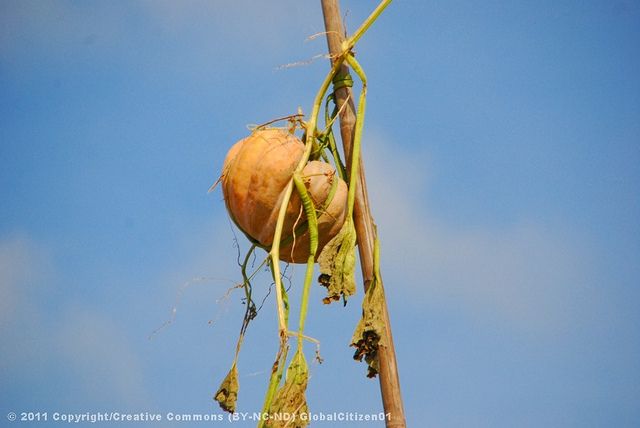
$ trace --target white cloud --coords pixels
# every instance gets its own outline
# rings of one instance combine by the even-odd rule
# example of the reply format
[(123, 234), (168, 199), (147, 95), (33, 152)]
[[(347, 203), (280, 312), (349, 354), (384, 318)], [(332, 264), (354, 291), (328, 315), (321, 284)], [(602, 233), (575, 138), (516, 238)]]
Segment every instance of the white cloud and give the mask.
[(374, 215), (381, 231), (383, 265), (401, 282), (393, 287), (404, 287), (403, 293), (417, 293), (421, 301), (439, 301), (462, 310), (479, 319), (506, 322), (514, 326), (532, 331), (560, 332), (567, 328), (572, 318), (578, 316), (572, 297), (579, 296), (589, 300), (588, 292), (581, 290), (587, 281), (589, 256), (575, 239), (539, 221), (528, 219), (515, 219), (514, 224), (498, 228), (469, 227), (438, 218), (428, 209), (429, 157), (424, 153), (404, 153), (400, 150), (390, 150), (380, 137), (375, 135), (368, 139), (366, 149), (368, 183)]

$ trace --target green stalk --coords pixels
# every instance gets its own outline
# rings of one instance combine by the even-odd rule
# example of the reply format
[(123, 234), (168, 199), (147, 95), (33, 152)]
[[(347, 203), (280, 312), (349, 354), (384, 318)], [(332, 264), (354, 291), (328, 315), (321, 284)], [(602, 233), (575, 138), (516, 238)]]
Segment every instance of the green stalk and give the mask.
[(369, 28), (375, 21), (389, 4), (390, 4), (392, 0), (383, 0), (357, 30), (353, 33), (351, 37), (343, 42), (343, 53), (351, 50), (362, 36)]
[(345, 168), (338, 151), (332, 128), (333, 123), (337, 118), (339, 113), (336, 105), (330, 116), (329, 113), (329, 103), (333, 100), (335, 104), (335, 99), (334, 92), (327, 97), (325, 107), (325, 131), (327, 135), (328, 146), (334, 160), (339, 177), (344, 180), (347, 180)]
[[(268, 413), (274, 396), (281, 379), (288, 349), (287, 343), (288, 337), (288, 324), (284, 309), (283, 290), (279, 261), (280, 247), (286, 211), (293, 189), (295, 175), (300, 173), (308, 161), (313, 147), (315, 136), (317, 121), (322, 101), (334, 77), (343, 62), (337, 60), (323, 82), (315, 98), (312, 113), (307, 126), (307, 135), (305, 143), (305, 149), (291, 179), (285, 188), (281, 205), (279, 211), (275, 229), (272, 247), (270, 251), (272, 271), (275, 283), (279, 328), (280, 345), (277, 357), (273, 367), (263, 407), (263, 413)], [(313, 260), (310, 267), (307, 262), (307, 276), (312, 275), (313, 271)], [(264, 421), (260, 420), (258, 428), (264, 427)], [(306, 319), (306, 307), (303, 314)], [(308, 301), (308, 291), (305, 299)]]
[(354, 71), (362, 81), (362, 87), (359, 99), (352, 151), (351, 169), (349, 176), (348, 201), (348, 206), (347, 219), (351, 219), (353, 214), (353, 210), (355, 202), (355, 193), (358, 174), (358, 170), (360, 162), (360, 153), (361, 141), (363, 130), (366, 103), (367, 83), (366, 76), (362, 68), (353, 55), (350, 54), (346, 56), (346, 60)]
[[(282, 285), (279, 261), (280, 242), (282, 235), (287, 206), (288, 206), (293, 189), (293, 178), (287, 185), (284, 190), (282, 202), (279, 211), (274, 234), (273, 243), (270, 253), (272, 261), (273, 272), (276, 285), (276, 298), (278, 302), (279, 334), (282, 340), (286, 340), (287, 325), (285, 321), (284, 310), (282, 306), (282, 293), (281, 289)], [(294, 173), (300, 173), (308, 161), (312, 150), (315, 137), (318, 116), (323, 99), (333, 78), (341, 66), (342, 61), (336, 61), (336, 62), (324, 80), (315, 98), (313, 108), (310, 119), (307, 126), (307, 135), (305, 143), (305, 149)]]
[[(343, 51), (334, 63), (319, 89), (314, 100), (312, 112), (306, 127), (305, 149), (291, 179), (283, 191), (282, 203), (279, 210), (270, 253), (272, 271), (275, 283), (279, 328), (280, 346), (276, 360), (274, 364), (263, 408), (263, 413), (268, 413), (271, 406), (272, 400), (283, 374), (283, 368), (288, 350), (287, 342), (288, 330), (284, 307), (282, 282), (279, 262), (280, 256), (280, 248), (286, 212), (293, 190), (294, 184), (300, 190), (298, 185), (294, 183), (296, 176), (300, 179), (300, 174), (309, 160), (316, 139), (317, 123), (323, 99), (333, 79), (346, 59), (363, 81), (363, 87), (360, 98), (360, 105), (354, 143), (352, 167), (348, 196), (349, 204), (348, 218), (352, 218), (359, 156), (360, 138), (362, 134), (362, 124), (364, 116), (364, 96), (366, 92), (366, 79), (361, 68), (350, 52), (354, 45), (373, 23), (385, 8), (390, 4), (391, 0), (383, 0), (374, 11), (346, 42)], [(302, 345), (304, 325), (307, 313), (309, 290), (312, 279), (315, 254), (312, 242), (305, 277), (305, 286), (303, 291), (298, 338), (299, 351)], [(308, 220), (315, 215), (315, 210), (311, 203), (311, 211), (306, 210)], [(262, 419), (258, 424), (259, 428), (265, 426)], [(317, 248), (317, 223), (316, 225), (316, 250)], [(313, 229), (310, 224), (310, 238)], [(303, 191), (307, 192), (302, 182)]]
[[(323, 99), (333, 79), (346, 59), (363, 81), (363, 87), (360, 99), (360, 105), (364, 106), (364, 96), (366, 92), (366, 78), (362, 69), (350, 52), (350, 50), (390, 3), (392, 0), (383, 0), (365, 21), (348, 40), (343, 51), (340, 56), (334, 63), (330, 71), (325, 78), (314, 100), (313, 109), (306, 129), (307, 135), (305, 143), (305, 149), (294, 173), (300, 173), (308, 161), (311, 153), (316, 136), (317, 121)], [(293, 189), (293, 178), (284, 189), (283, 199), (279, 211), (274, 234), (273, 245), (270, 252), (276, 285), (276, 297), (278, 302), (279, 333), (282, 340), (286, 340), (287, 325), (285, 321), (284, 310), (282, 306), (281, 276), (279, 264), (279, 251), (286, 211)], [(353, 211), (353, 202), (355, 198), (355, 187), (358, 162), (352, 161), (352, 173), (350, 179), (349, 194), (350, 207), (349, 218)], [(362, 135), (362, 120), (358, 120), (356, 127), (356, 134)], [(354, 141), (354, 156), (359, 156), (359, 139), (357, 148)], [(358, 118), (363, 117), (364, 111), (358, 111)]]
[(374, 278), (377, 284), (378, 283), (382, 283), (380, 271), (380, 244), (379, 239), (377, 235), (377, 230), (376, 232), (376, 237), (374, 241)]
[(315, 259), (315, 255), (318, 247), (318, 229), (317, 218), (313, 202), (300, 175), (296, 172), (293, 177), (294, 182), (303, 204), (307, 218), (310, 244), (310, 251), (307, 263), (301, 302), (298, 333), (298, 350), (301, 350), (303, 345), (303, 334), (307, 312), (310, 288), (313, 281), (313, 275)]
[[(262, 412), (263, 415), (268, 414), (271, 406), (272, 401), (284, 372), (284, 367), (287, 357), (289, 347), (288, 345), (282, 346), (282, 343), (273, 365), (269, 383), (264, 402)], [(261, 417), (258, 424), (258, 428), (263, 428), (266, 420)]]

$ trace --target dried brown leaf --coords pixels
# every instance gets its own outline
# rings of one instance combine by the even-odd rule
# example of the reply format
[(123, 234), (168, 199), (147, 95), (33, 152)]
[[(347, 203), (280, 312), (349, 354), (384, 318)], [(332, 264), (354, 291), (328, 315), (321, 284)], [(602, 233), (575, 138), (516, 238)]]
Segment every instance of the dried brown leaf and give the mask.
[(270, 428), (305, 428), (308, 424), (308, 408), (305, 395), (308, 379), (308, 366), (302, 350), (298, 349), (292, 359), (287, 370), (285, 382), (281, 388), (276, 393), (269, 412), (269, 419), (265, 425)]
[(234, 363), (231, 369), (223, 381), (215, 395), (214, 398), (219, 404), (222, 409), (230, 413), (234, 413), (239, 389), (238, 372), (236, 364)]
[(342, 296), (346, 305), (346, 298), (356, 293), (356, 288), (354, 276), (355, 272), (355, 257), (356, 233), (352, 219), (347, 219), (339, 232), (324, 248), (318, 259), (321, 274), (319, 278), (320, 284), (327, 287), (327, 296), (322, 300), (326, 304), (339, 300)]
[(376, 277), (369, 287), (363, 301), (363, 310), (362, 317), (357, 326), (350, 345), (356, 348), (353, 358), (359, 362), (364, 358), (368, 366), (367, 377), (375, 377), (379, 371), (378, 350), (380, 346), (385, 346), (384, 338), (385, 326), (383, 317), (384, 299), (384, 293), (382, 287), (378, 284), (378, 280)]

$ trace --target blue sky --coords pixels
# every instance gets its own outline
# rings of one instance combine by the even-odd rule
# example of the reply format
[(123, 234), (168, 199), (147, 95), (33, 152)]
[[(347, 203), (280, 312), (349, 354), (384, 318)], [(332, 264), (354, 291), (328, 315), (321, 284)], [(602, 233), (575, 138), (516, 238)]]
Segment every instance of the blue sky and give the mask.
[[(640, 425), (640, 196), (640, 2), (622, 1), (520, 1), (395, 1), (355, 49), (370, 81), (364, 151), (373, 209), (382, 239), (382, 266), (392, 319), (408, 420), (411, 426), (458, 427), (631, 427)], [(306, 40), (324, 29), (318, 1), (140, 1), (136, 2), (14, 1), (0, 1), (0, 337), (0, 418), (10, 411), (218, 413), (211, 397), (229, 367), (242, 313), (238, 292), (224, 298), (227, 289), (239, 278), (231, 229), (220, 193), (207, 194), (230, 145), (247, 134), (247, 125), (311, 108), (312, 99), (327, 69), (326, 59), (284, 69), (282, 65), (305, 61), (327, 50), (323, 37)], [(321, 290), (314, 288), (307, 331), (322, 341), (323, 365), (312, 364), (308, 398), (311, 410), (377, 412), (381, 408), (377, 383), (364, 378), (365, 367), (352, 361), (347, 344), (359, 315), (359, 298), (345, 308), (320, 305)], [(277, 343), (272, 295), (250, 329), (240, 361), (240, 411), (258, 410)], [(376, 3), (342, 0), (348, 28), (353, 31)], [(303, 270), (292, 270), (292, 300), (297, 301)], [(267, 292), (268, 275), (261, 275), (255, 288)], [(173, 320), (150, 339), (150, 334), (168, 320)]]

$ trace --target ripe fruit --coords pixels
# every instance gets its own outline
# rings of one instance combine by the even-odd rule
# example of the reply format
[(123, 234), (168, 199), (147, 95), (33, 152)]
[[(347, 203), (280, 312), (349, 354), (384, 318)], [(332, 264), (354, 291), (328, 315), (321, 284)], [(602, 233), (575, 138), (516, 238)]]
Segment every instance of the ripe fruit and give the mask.
[[(224, 161), (221, 183), (226, 206), (231, 218), (250, 240), (267, 250), (272, 246), (277, 218), (285, 188), (289, 182), (304, 152), (304, 144), (294, 135), (282, 129), (271, 128), (254, 131), (251, 135), (232, 146)], [(319, 161), (312, 161), (306, 164), (301, 174), (317, 211), (319, 243), (317, 254), (340, 230), (346, 214), (347, 184), (337, 176), (334, 169), (330, 164)], [(280, 252), (280, 259), (287, 262), (300, 263), (306, 262), (309, 252), (309, 240), (305, 214), (298, 194), (294, 191), (288, 204), (283, 230)]]

